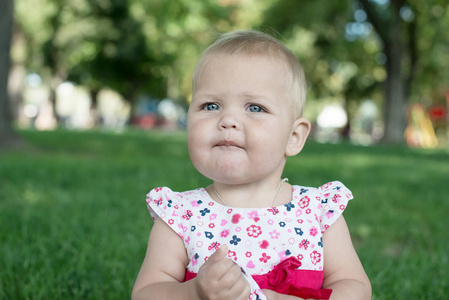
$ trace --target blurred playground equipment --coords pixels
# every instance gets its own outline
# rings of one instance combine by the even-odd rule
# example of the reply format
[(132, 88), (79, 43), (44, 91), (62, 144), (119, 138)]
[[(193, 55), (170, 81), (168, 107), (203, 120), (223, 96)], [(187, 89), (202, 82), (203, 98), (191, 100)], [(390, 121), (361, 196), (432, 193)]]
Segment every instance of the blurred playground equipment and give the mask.
[(427, 109), (423, 105), (418, 103), (414, 104), (410, 107), (408, 119), (408, 125), (405, 134), (407, 143), (410, 147), (429, 148), (435, 148), (447, 143), (449, 132), (449, 120), (447, 112), (449, 108), (449, 90), (446, 94), (446, 105), (434, 105)]

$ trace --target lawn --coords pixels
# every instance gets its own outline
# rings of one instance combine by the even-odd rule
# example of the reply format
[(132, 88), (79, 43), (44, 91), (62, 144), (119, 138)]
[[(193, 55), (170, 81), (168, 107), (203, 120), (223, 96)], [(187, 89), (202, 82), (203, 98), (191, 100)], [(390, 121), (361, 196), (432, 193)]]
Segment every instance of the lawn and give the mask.
[[(188, 158), (185, 133), (144, 132), (134, 131), (119, 134), (100, 132), (71, 132), (65, 131), (45, 132), (23, 131), (19, 132), (28, 143), (27, 149), (0, 153), (0, 299), (129, 299), (132, 287), (144, 255), (151, 222), (145, 203), (145, 195), (152, 187), (168, 185), (175, 190), (184, 190), (206, 185), (210, 182), (195, 171)], [(289, 160), (284, 175), (293, 183), (310, 186), (317, 186), (332, 180), (340, 180), (354, 192), (355, 200), (350, 202), (345, 215), (357, 250), (373, 285), (373, 299), (446, 299), (449, 279), (449, 241), (447, 233), (449, 226), (449, 150), (419, 150), (396, 146), (357, 147), (348, 144), (328, 145), (310, 141), (301, 154)]]

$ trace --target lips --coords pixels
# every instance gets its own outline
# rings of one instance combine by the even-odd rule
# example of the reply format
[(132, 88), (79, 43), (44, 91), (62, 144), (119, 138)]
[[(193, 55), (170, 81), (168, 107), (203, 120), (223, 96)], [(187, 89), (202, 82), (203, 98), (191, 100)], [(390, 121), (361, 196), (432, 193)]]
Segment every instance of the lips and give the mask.
[(218, 147), (222, 147), (229, 148), (234, 147), (239, 148), (243, 148), (236, 143), (232, 141), (223, 140), (225, 141), (221, 141), (215, 145)]

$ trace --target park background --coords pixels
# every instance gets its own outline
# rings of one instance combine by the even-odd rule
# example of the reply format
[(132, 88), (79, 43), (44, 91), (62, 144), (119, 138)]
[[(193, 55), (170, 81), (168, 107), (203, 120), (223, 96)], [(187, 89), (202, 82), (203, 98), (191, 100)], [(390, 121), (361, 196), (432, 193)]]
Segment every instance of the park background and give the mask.
[(0, 169), (0, 299), (128, 299), (145, 251), (147, 238), (152, 224), (145, 206), (145, 194), (153, 187), (167, 185), (178, 191), (210, 184), (191, 166), (187, 153), (185, 130), (185, 116), (191, 96), (191, 74), (200, 53), (222, 32), (245, 28), (255, 28), (271, 34), (285, 43), (299, 58), (304, 67), (309, 87), (306, 116), (314, 123), (312, 137), (301, 154), (289, 160), (284, 175), (294, 183), (315, 187), (329, 180), (342, 180), (356, 196), (345, 213), (355, 245), (373, 285), (373, 299), (446, 299), (449, 276), (447, 226), (449, 179), (448, 123), (449, 59), (449, 7), (445, 0), (377, 0), (343, 1), (233, 0), (169, 1), (5, 0), (0, 7), (0, 54), (7, 54), (8, 60), (0, 59)]

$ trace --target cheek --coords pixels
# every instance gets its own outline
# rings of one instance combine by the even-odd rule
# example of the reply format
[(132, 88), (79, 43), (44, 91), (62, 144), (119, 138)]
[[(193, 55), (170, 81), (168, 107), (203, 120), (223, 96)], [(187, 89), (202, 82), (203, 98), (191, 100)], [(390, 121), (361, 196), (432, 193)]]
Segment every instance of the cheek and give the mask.
[(252, 149), (255, 153), (259, 153), (260, 156), (264, 156), (266, 160), (277, 161), (285, 158), (288, 141), (288, 137), (284, 134), (282, 134), (283, 131), (279, 128), (274, 131), (272, 127), (271, 130), (266, 131), (264, 134), (259, 134), (252, 137), (253, 141), (252, 145), (255, 145)]
[(196, 124), (191, 123), (188, 127), (187, 133), (188, 143), (188, 149), (190, 158), (195, 167), (202, 162), (202, 160), (206, 154), (206, 150), (208, 145), (208, 141), (207, 139), (208, 135), (206, 130), (204, 130), (206, 126), (199, 126)]

